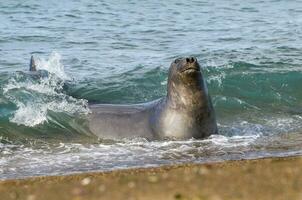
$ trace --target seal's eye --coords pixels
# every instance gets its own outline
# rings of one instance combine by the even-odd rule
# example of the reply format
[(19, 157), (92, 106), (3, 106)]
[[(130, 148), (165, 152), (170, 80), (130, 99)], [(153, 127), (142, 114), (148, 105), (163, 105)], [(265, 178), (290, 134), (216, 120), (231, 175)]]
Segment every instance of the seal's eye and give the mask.
[(174, 63), (176, 64), (182, 59), (178, 58), (176, 59), (175, 59)]

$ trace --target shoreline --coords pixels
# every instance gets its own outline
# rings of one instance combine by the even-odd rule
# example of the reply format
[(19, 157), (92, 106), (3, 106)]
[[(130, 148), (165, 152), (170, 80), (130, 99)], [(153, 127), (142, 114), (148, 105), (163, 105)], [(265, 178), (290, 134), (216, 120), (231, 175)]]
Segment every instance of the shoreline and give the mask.
[(186, 164), (147, 168), (129, 169), (101, 172), (80, 173), (60, 176), (45, 176), (20, 179), (0, 180), (0, 199), (25, 199), (29, 200), (48, 199), (154, 199), (192, 199), (196, 200), (201, 199), (217, 200), (234, 199), (297, 199), (302, 198), (302, 157), (287, 157), (283, 158), (266, 158), (250, 160), (229, 161), (206, 164)]

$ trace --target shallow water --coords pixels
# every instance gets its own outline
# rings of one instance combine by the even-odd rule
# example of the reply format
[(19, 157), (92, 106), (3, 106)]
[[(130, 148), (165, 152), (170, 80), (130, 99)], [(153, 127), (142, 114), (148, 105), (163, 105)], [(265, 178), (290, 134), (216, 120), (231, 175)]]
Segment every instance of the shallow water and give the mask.
[[(6, 1), (0, 1), (0, 164), (0, 179), (17, 178), (39, 175), (51, 175), (85, 171), (99, 171), (133, 167), (145, 167), (166, 164), (190, 162), (211, 162), (224, 160), (297, 155), (302, 154), (302, 92), (300, 86), (302, 82), (302, 25), (302, 3), (298, 1), (251, 1), (247, 2), (222, 0), (218, 2), (196, 1), (168, 1), (157, 3), (150, 1), (131, 1), (127, 3), (116, 1), (56, 1), (40, 2), (32, 0), (21, 3)], [(147, 141), (141, 138), (121, 141), (105, 141), (90, 135), (83, 123), (88, 112), (87, 103), (138, 103), (152, 100), (166, 95), (167, 73), (168, 67), (174, 58), (189, 55), (196, 56), (202, 66), (216, 111), (220, 135), (215, 135), (205, 140), (171, 141)], [(38, 59), (38, 69), (42, 70), (40, 78), (33, 77), (27, 73), (30, 54), (34, 54)]]

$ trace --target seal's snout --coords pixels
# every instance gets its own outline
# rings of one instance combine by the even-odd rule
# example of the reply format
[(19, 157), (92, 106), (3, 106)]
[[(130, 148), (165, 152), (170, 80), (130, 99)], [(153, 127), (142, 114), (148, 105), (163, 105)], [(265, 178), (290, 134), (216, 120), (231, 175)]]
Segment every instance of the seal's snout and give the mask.
[(196, 58), (194, 57), (188, 57), (186, 58), (185, 58), (181, 68), (181, 72), (197, 72), (195, 71), (199, 72), (200, 71), (200, 67)]
[(186, 60), (187, 63), (190, 64), (195, 63), (197, 61), (196, 58), (192, 57), (187, 57)]

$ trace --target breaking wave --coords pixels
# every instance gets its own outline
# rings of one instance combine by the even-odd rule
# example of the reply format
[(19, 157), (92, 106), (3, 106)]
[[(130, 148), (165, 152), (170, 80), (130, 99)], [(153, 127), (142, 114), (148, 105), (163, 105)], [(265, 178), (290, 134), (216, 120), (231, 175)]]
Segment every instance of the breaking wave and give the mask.
[(37, 59), (37, 72), (16, 72), (9, 77), (7, 82), (3, 87), (3, 96), (15, 105), (16, 109), (9, 118), (10, 122), (31, 127), (43, 124), (52, 119), (48, 116), (49, 112), (62, 113), (69, 115), (82, 114), (86, 115), (89, 111), (87, 104), (87, 100), (81, 99), (76, 99), (64, 93), (63, 88), (67, 81), (72, 79), (64, 73), (64, 66), (60, 63), (61, 56), (57, 53), (52, 53), (49, 58), (46, 60), (42, 58)]

